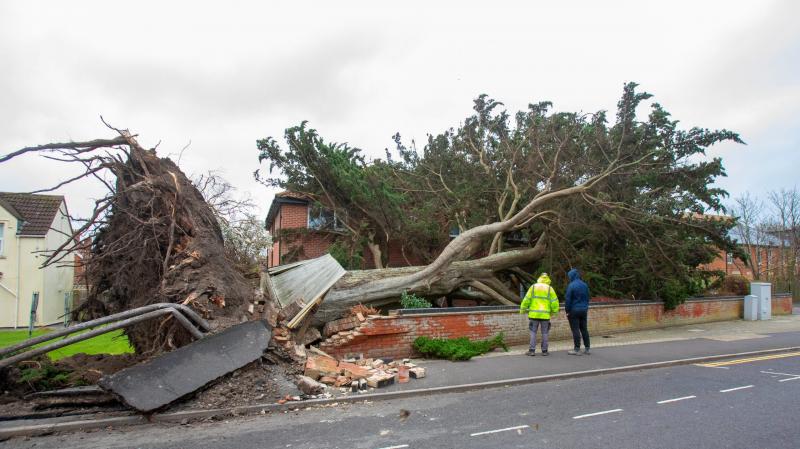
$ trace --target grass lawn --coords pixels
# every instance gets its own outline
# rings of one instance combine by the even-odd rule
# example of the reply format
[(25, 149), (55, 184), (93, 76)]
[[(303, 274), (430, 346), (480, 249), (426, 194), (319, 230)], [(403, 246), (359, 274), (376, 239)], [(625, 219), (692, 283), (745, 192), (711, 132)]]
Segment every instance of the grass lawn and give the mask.
[[(115, 354), (132, 353), (134, 352), (122, 330), (116, 330), (105, 334), (52, 351), (47, 354), (51, 360), (55, 361), (78, 353), (95, 354)], [(0, 347), (6, 347), (23, 341), (28, 338), (28, 331), (27, 330), (0, 330)], [(35, 329), (33, 335), (34, 337), (52, 331), (48, 329)], [(43, 343), (48, 344), (54, 341)]]

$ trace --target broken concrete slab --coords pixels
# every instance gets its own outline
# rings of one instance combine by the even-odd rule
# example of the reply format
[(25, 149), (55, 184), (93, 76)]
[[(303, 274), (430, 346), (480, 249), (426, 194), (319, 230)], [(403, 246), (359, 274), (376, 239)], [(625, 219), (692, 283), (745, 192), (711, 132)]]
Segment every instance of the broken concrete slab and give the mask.
[(269, 344), (272, 333), (264, 321), (250, 321), (229, 328), (217, 334), (210, 335), (202, 339), (141, 364), (120, 371), (112, 375), (104, 376), (99, 383), (100, 387), (119, 396), (124, 403), (141, 412), (151, 412), (167, 405), (199, 389), (220, 377), (260, 358)]
[(313, 379), (316, 380), (322, 377), (331, 377), (335, 378), (340, 372), (338, 365), (339, 363), (336, 359), (329, 357), (314, 355), (308, 355), (304, 371), (304, 375)]

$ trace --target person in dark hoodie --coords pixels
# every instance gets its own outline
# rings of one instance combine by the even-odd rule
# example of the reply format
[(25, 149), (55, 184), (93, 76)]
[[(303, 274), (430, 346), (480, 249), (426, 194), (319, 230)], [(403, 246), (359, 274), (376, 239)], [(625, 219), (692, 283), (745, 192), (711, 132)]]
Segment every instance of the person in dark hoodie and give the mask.
[(565, 305), (565, 310), (573, 336), (574, 345), (574, 349), (567, 353), (571, 355), (581, 355), (580, 349), (581, 337), (582, 337), (584, 348), (583, 354), (587, 355), (590, 354), (590, 339), (587, 326), (587, 321), (589, 301), (589, 289), (587, 284), (581, 279), (579, 271), (573, 267), (567, 274), (570, 282), (567, 287), (565, 295), (566, 300)]

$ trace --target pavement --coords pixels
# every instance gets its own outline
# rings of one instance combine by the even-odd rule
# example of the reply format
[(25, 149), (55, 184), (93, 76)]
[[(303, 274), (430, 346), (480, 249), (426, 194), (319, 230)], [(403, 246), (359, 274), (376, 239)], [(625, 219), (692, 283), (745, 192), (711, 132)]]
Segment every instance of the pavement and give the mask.
[(525, 356), (528, 346), (516, 346), (505, 352), (499, 349), (466, 362), (455, 362), (436, 360), (413, 361), (427, 369), (425, 378), (381, 388), (379, 392), (389, 392), (442, 387), (566, 373), (617, 368), (621, 367), (720, 355), (800, 346), (800, 314), (787, 316), (779, 316), (767, 321), (732, 321), (709, 323), (610, 335), (591, 336), (591, 355), (572, 356), (565, 353), (573, 347), (572, 340), (550, 342), (549, 356), (543, 357), (538, 347), (536, 357)]
[[(158, 422), (183, 422), (213, 416), (217, 419), (231, 414), (268, 413), (274, 416), (302, 407), (326, 407), (334, 403), (399, 400), (420, 401), (420, 397), (436, 398), (434, 402), (446, 400), (441, 393), (468, 392), (478, 394), (478, 390), (514, 385), (513, 389), (528, 384), (559, 381), (582, 376), (610, 374), (622, 375), (622, 371), (642, 372), (645, 368), (655, 369), (673, 365), (689, 364), (712, 360), (722, 356), (753, 352), (763, 354), (800, 349), (800, 315), (774, 317), (771, 321), (746, 322), (742, 320), (676, 327), (612, 335), (592, 335), (592, 355), (572, 356), (565, 352), (572, 347), (571, 341), (551, 341), (550, 356), (524, 356), (527, 347), (514, 347), (508, 352), (497, 351), (465, 362), (454, 362), (434, 360), (420, 360), (414, 362), (426, 368), (427, 377), (375, 390), (370, 394), (352, 394), (327, 400), (309, 401), (282, 405), (266, 404), (236, 409), (156, 414), (150, 420)], [(13, 435), (37, 434), (60, 431), (145, 423), (139, 415), (111, 417), (93, 416), (65, 417), (41, 420), (11, 421), (0, 421), (0, 439)], [(712, 372), (722, 372), (726, 369), (706, 368)]]

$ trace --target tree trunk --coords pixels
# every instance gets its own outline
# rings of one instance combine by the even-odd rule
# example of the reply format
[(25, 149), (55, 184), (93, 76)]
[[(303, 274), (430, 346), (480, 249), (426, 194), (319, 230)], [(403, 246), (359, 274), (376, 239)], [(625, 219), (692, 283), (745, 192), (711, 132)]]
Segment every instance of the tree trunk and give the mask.
[(384, 267), (382, 257), (382, 252), (379, 244), (372, 241), (367, 242), (367, 246), (372, 256), (374, 265), (376, 269), (383, 269)]
[[(541, 259), (545, 252), (544, 238), (540, 238), (535, 247), (491, 255), (480, 259), (454, 262), (433, 273), (428, 277), (417, 276), (429, 267), (406, 267), (375, 270), (349, 271), (331, 290), (326, 296), (314, 318), (316, 325), (339, 318), (355, 305), (362, 304), (379, 307), (397, 303), (402, 292), (407, 292), (428, 296), (436, 296), (447, 295), (475, 281), (485, 284), (498, 282), (495, 272), (531, 263)], [(511, 302), (506, 295), (497, 293)]]

